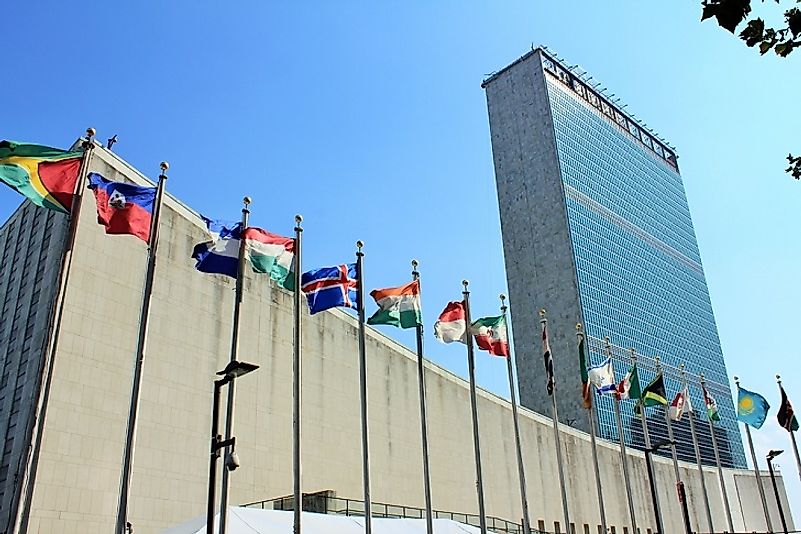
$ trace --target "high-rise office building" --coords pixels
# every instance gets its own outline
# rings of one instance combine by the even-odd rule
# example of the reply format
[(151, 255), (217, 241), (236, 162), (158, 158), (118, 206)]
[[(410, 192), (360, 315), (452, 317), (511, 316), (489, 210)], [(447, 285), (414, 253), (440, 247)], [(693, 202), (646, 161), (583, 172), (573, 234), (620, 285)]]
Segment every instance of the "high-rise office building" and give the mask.
[[(715, 429), (724, 465), (745, 466), (745, 459), (725, 365), (699, 251), (675, 150), (591, 83), (546, 50), (537, 48), (484, 81), (487, 97), (522, 404), (542, 413), (551, 414), (551, 401), (546, 392), (539, 336), (539, 309), (546, 308), (556, 373), (560, 420), (588, 431), (589, 421), (581, 403), (575, 325), (581, 321), (588, 336), (592, 364), (603, 359), (604, 338), (609, 336), (618, 380), (632, 362), (628, 348), (636, 349), (642, 387), (655, 376), (657, 356), (663, 369), (669, 398), (681, 389), (680, 365), (685, 363), (693, 406), (704, 408), (697, 376), (704, 372), (708, 388), (718, 403), (722, 420)], [(611, 398), (598, 398), (596, 413), (602, 438), (617, 439), (617, 428)], [(680, 458), (695, 460), (687, 416), (672, 424)], [(623, 406), (624, 433), (629, 444), (643, 448), (643, 430), (629, 403)], [(651, 441), (667, 438), (664, 408), (647, 409)], [(715, 462), (703, 408), (696, 413), (704, 463)]]

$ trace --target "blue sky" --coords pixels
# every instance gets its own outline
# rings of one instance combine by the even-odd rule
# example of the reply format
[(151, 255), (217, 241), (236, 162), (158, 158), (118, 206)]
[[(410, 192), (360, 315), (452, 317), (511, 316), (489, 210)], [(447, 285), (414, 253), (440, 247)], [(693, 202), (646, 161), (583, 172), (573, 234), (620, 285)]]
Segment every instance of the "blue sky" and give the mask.
[[(474, 315), (495, 314), (505, 278), (486, 106), (481, 79), (525, 53), (532, 44), (546, 44), (572, 64), (580, 64), (677, 149), (729, 372), (741, 376), (744, 386), (763, 393), (775, 409), (780, 404), (773, 374), (782, 373), (789, 394), (801, 408), (801, 378), (792, 369), (801, 356), (797, 336), (801, 247), (798, 235), (801, 185), (782, 172), (787, 152), (801, 152), (797, 128), (801, 112), (795, 101), (801, 81), (801, 51), (785, 59), (757, 54), (711, 22), (700, 23), (700, 2), (456, 2), (322, 2), (318, 3), (145, 1), (133, 3), (22, 2), (4, 16), (4, 42), (14, 44), (0, 93), (4, 100), (0, 137), (66, 147), (89, 126), (95, 126), (100, 140), (119, 135), (115, 151), (148, 175), (156, 177), (160, 160), (171, 161), (169, 190), (197, 210), (214, 217), (237, 219), (243, 194), (253, 197), (252, 224), (289, 235), (296, 212), (304, 214), (304, 264), (311, 267), (352, 261), (355, 239), (365, 240), (367, 287), (398, 285), (409, 278), (409, 259), (418, 258), (423, 279), (425, 320), (430, 326), (446, 301), (459, 298), (461, 278), (471, 279)], [(507, 396), (504, 362), (480, 355), (477, 366), (479, 385)], [(426, 340), (430, 358), (459, 374), (467, 374), (463, 351)], [(754, 435), (762, 458), (768, 448), (789, 448), (789, 440), (772, 418)], [(801, 504), (801, 485), (789, 450), (777, 462), (783, 469), (791, 500)], [(20, 200), (11, 190), (0, 190), (0, 220), (9, 215)], [(411, 347), (411, 333), (384, 329)], [(758, 7), (771, 14), (773, 3)]]

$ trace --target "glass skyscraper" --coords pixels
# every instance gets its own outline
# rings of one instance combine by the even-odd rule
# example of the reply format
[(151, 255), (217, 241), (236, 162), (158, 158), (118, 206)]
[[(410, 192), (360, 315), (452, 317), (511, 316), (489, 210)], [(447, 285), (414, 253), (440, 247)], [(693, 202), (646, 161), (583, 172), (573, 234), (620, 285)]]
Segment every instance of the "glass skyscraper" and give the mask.
[[(589, 422), (581, 401), (575, 323), (583, 323), (587, 336), (591, 363), (598, 364), (604, 358), (604, 338), (609, 336), (616, 375), (619, 380), (631, 364), (631, 347), (636, 351), (642, 388), (655, 376), (658, 357), (670, 401), (682, 386), (681, 364), (685, 365), (704, 463), (715, 463), (698, 375), (703, 373), (720, 409), (721, 421), (715, 427), (724, 466), (746, 466), (726, 369), (675, 150), (585, 80), (547, 51), (538, 48), (485, 80), (509, 290), (521, 403), (543, 414), (551, 414), (551, 401), (546, 391), (539, 334), (539, 310), (545, 308), (554, 359), (560, 421), (589, 431)], [(596, 412), (601, 438), (618, 439), (612, 399), (599, 397)], [(630, 445), (643, 448), (642, 426), (629, 401), (622, 403), (625, 438)], [(679, 458), (695, 461), (687, 416), (673, 424)], [(647, 408), (651, 440), (667, 439), (665, 408)]]

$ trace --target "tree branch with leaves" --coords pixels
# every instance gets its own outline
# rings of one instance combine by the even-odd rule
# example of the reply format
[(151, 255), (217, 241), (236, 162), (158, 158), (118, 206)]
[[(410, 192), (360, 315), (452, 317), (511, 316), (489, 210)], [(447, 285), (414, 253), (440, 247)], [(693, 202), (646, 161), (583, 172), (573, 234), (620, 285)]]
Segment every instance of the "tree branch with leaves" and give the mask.
[[(776, 28), (766, 26), (765, 21), (758, 17), (747, 20), (745, 27), (739, 34), (739, 38), (743, 40), (748, 47), (758, 47), (759, 52), (763, 55), (772, 50), (780, 57), (786, 57), (796, 49), (801, 47), (801, 10), (797, 6), (785, 10), (783, 15), (784, 26)], [(702, 0), (702, 21), (713, 17), (721, 27), (734, 34), (738, 26), (746, 20), (751, 12), (751, 0)], [(801, 157), (790, 154), (787, 158), (789, 166), (785, 171), (797, 180), (801, 180)], [(801, 0), (795, 0), (795, 4), (801, 3)], [(780, 0), (775, 0), (776, 4), (780, 4)]]

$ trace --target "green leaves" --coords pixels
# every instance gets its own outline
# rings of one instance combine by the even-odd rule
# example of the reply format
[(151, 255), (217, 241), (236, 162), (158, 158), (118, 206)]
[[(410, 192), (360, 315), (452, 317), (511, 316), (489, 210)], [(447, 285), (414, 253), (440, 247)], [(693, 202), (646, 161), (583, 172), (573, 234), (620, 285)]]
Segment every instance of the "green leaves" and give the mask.
[[(745, 27), (739, 34), (739, 38), (743, 40), (748, 47), (758, 47), (760, 54), (764, 55), (772, 49), (780, 57), (786, 57), (797, 48), (801, 48), (801, 9), (794, 7), (784, 11), (785, 28), (766, 28), (764, 20), (760, 18), (755, 18), (748, 21)], [(702, 0), (702, 21), (714, 17), (721, 27), (733, 33), (751, 12), (751, 0)], [(794, 156), (790, 154), (787, 158), (789, 166), (784, 170), (795, 179), (801, 181), (801, 156)], [(780, 4), (780, 0), (775, 0), (776, 4)], [(801, 0), (794, 0), (797, 5)]]
[(741, 39), (745, 40), (748, 47), (752, 47), (763, 40), (765, 31), (764, 21), (759, 18), (749, 21), (746, 27), (739, 35)]
[[(748, 21), (745, 28), (739, 33), (739, 38), (743, 40), (748, 47), (758, 47), (760, 54), (764, 55), (772, 49), (779, 57), (786, 57), (795, 49), (801, 47), (801, 9), (795, 7), (784, 11), (785, 28), (766, 28), (764, 20), (760, 18), (755, 18)], [(702, 0), (702, 21), (714, 17), (720, 26), (733, 33), (751, 12), (751, 0)], [(781, 0), (775, 0), (778, 5)], [(795, 0), (798, 4), (801, 0)]]
[(702, 16), (702, 21), (712, 17), (715, 17), (719, 25), (732, 33), (751, 11), (750, 0), (702, 0), (703, 9)]

